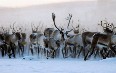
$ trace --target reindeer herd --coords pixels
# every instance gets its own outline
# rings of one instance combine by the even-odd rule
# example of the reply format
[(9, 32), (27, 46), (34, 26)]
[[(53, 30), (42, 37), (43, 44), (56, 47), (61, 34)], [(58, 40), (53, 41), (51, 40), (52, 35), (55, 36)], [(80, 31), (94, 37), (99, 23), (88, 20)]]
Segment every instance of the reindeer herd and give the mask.
[[(103, 27), (103, 31), (105, 32), (99, 32), (83, 31), (80, 35), (79, 31), (80, 32), (79, 28), (80, 24), (75, 27), (74, 28), (72, 24), (72, 29), (69, 29), (70, 23), (71, 25), (72, 14), (69, 14), (68, 19), (67, 18), (68, 22), (67, 30), (66, 30), (63, 28), (59, 28), (56, 23), (55, 18), (56, 20), (56, 17), (54, 13), (52, 13), (52, 17), (53, 23), (55, 28), (45, 28), (45, 30), (43, 32), (39, 30), (39, 26), (33, 27), (33, 25), (31, 26), (32, 28), (32, 32), (28, 37), (27, 35), (25, 32), (22, 32), (22, 28), (18, 28), (18, 31), (14, 26), (15, 22), (12, 27), (11, 25), (9, 30), (5, 30), (5, 28), (3, 27), (1, 27), (0, 36), (0, 56), (3, 57), (7, 56), (10, 58), (14, 57), (15, 59), (17, 55), (18, 55), (23, 57), (27, 49), (28, 51), (28, 55), (36, 55), (39, 57), (52, 58), (58, 58), (60, 57), (65, 58), (69, 58), (69, 57), (73, 58), (77, 58), (81, 57), (85, 59), (83, 60), (87, 60), (92, 56), (96, 58), (97, 57), (105, 59), (111, 57), (115, 57), (116, 55), (116, 28), (113, 23), (109, 23), (106, 21), (102, 21), (97, 25)], [(26, 41), (27, 37), (29, 38), (29, 42)], [(28, 48), (25, 48), (25, 46), (28, 46)], [(72, 33), (74, 34), (71, 34)]]

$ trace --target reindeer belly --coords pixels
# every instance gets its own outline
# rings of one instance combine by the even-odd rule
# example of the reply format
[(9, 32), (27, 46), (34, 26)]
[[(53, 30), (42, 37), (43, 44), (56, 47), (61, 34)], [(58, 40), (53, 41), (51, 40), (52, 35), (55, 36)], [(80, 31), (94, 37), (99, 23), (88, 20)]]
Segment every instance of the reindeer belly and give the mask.
[(67, 39), (66, 42), (68, 44), (75, 44), (75, 39), (73, 38), (69, 38), (71, 39)]
[(92, 37), (86, 37), (86, 42), (90, 44), (91, 44), (91, 43), (93, 39)]
[(102, 38), (99, 38), (98, 40), (98, 44), (100, 44), (108, 46), (110, 42), (110, 38), (104, 38), (106, 39)]
[(104, 48), (102, 47), (107, 48), (107, 46), (106, 45), (98, 44), (97, 43), (97, 47), (100, 49)]
[(113, 35), (111, 41), (112, 44), (116, 45), (116, 35)]

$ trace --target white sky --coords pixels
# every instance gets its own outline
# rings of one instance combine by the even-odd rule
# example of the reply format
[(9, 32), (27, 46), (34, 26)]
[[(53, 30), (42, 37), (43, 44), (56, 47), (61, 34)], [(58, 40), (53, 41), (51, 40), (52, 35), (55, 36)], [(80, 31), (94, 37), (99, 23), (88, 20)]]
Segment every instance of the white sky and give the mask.
[(38, 5), (43, 4), (56, 3), (65, 2), (78, 1), (97, 1), (95, 0), (0, 0), (0, 7), (23, 7), (33, 5)]

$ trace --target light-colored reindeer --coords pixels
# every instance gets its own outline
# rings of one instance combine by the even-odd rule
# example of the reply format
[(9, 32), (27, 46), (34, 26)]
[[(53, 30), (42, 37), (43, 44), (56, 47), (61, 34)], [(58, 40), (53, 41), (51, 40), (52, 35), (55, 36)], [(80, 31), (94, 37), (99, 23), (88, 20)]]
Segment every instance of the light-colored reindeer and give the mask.
[(68, 38), (67, 40), (66, 38), (66, 45), (70, 46), (74, 46), (72, 47), (74, 48), (70, 47), (71, 52), (72, 50), (73, 57), (76, 57), (78, 55), (79, 58), (81, 52), (83, 51), (83, 47), (82, 36), (79, 32), (80, 32), (79, 29), (79, 24), (78, 27), (77, 25), (75, 29), (72, 25), (74, 34), (73, 36)]
[[(42, 34), (42, 32), (40, 31), (41, 30), (41, 28), (39, 28), (40, 27), (40, 25), (36, 27), (34, 25), (31, 25), (32, 28), (32, 33), (29, 38), (30, 39), (30, 49), (29, 49), (29, 52), (31, 50), (31, 53), (33, 55), (35, 54), (37, 55), (37, 54), (39, 55), (41, 53), (42, 54), (43, 51), (43, 48), (44, 48), (44, 39), (45, 39), (44, 35)], [(34, 26), (34, 27), (33, 26)], [(40, 29), (40, 30), (39, 30)]]
[[(54, 24), (54, 25), (59, 32), (60, 34), (59, 33), (60, 37), (60, 40), (59, 40), (62, 52), (63, 56), (63, 58), (67, 57), (68, 53), (68, 50), (66, 49), (68, 49), (66, 45), (66, 38), (67, 40), (70, 36), (67, 34), (73, 30), (73, 29), (66, 31), (65, 32), (63, 28), (59, 29), (56, 24), (55, 21), (56, 16), (54, 15), (56, 14), (52, 13), (52, 17)], [(69, 14), (68, 21), (69, 21), (68, 24), (67, 29), (69, 27), (71, 19), (72, 19), (72, 14)]]

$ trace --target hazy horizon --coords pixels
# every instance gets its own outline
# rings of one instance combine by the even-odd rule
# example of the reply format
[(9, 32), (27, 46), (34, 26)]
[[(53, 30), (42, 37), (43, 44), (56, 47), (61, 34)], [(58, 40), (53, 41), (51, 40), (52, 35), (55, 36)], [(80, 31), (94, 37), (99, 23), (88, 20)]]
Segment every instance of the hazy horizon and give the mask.
[(46, 0), (48, 1), (44, 0), (0, 0), (0, 7), (14, 8), (19, 8), (32, 6), (37, 5), (43, 5), (50, 4), (59, 3), (72, 2), (77, 1), (75, 2), (80, 1), (84, 1), (82, 2), (87, 1), (98, 1), (96, 0)]
[[(16, 23), (15, 25), (19, 26), (23, 26), (27, 28), (30, 27), (31, 23), (33, 23), (37, 25), (41, 22), (41, 26), (43, 23), (44, 28), (47, 27), (54, 27), (53, 25), (52, 16), (51, 16), (53, 12), (56, 14), (56, 22), (58, 26), (67, 26), (67, 22), (65, 18), (67, 17), (70, 12), (73, 16), (73, 18), (72, 18), (74, 22), (73, 24), (75, 27), (78, 23), (81, 24), (81, 28), (86, 28), (87, 30), (94, 31), (101, 31), (99, 26), (97, 24), (101, 21), (99, 20), (104, 20), (106, 18), (109, 22), (113, 22), (116, 27), (116, 20), (115, 22), (116, 16), (115, 17), (116, 9), (116, 2), (109, 1), (107, 0), (104, 3), (104, 0), (100, 1), (94, 1), (74, 2), (55, 3), (51, 4), (41, 5), (36, 5), (27, 7), (19, 8), (4, 8), (0, 8), (0, 25), (4, 26), (8, 26), (13, 24), (15, 21)], [(79, 19), (79, 23), (78, 21)]]

